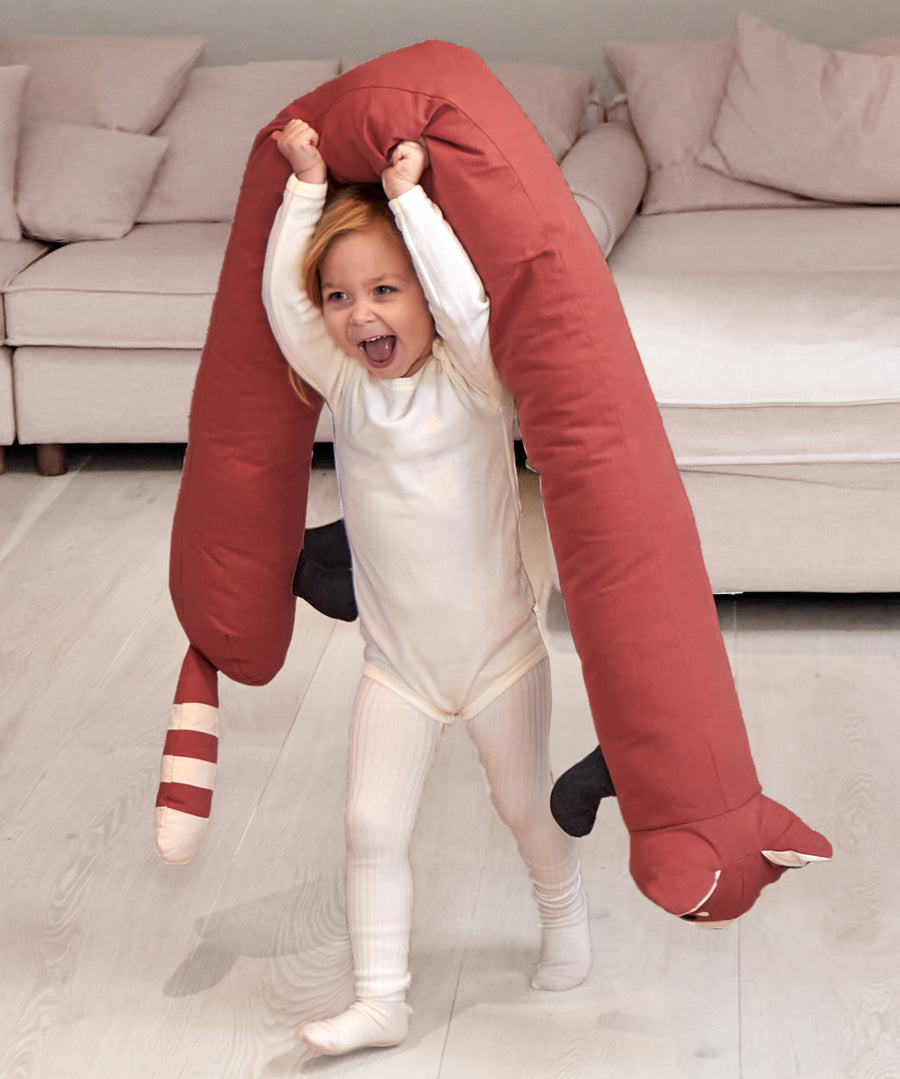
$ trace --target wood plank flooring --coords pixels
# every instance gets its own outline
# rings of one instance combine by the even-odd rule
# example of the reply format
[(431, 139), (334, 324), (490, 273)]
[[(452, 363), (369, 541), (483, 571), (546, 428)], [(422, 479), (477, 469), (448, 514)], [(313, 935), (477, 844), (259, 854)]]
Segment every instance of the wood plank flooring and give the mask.
[[(83, 447), (64, 477), (37, 477), (28, 449), (9, 450), (0, 497), (0, 1079), (280, 1079), (296, 1075), (452, 1079), (895, 1079), (900, 1075), (900, 740), (897, 736), (900, 597), (721, 596), (720, 617), (763, 786), (834, 841), (836, 861), (789, 874), (739, 924), (722, 932), (703, 931), (662, 913), (639, 894), (627, 874), (627, 837), (614, 802), (606, 803), (580, 851), (593, 915), (594, 969), (586, 985), (564, 994), (539, 993), (528, 987), (539, 934), (525, 874), (512, 839), (493, 814), (473, 747), (459, 723), (444, 737), (423, 801), (412, 852), (416, 884), (411, 1034), (404, 1046), (323, 1059), (294, 1041), (294, 1028), (349, 1001), (352, 985), (343, 893), (345, 761), (348, 719), (362, 652), (357, 630), (298, 604), (295, 635), (286, 668), (262, 690), (223, 683), (221, 765), (212, 821), (199, 856), (187, 867), (165, 866), (152, 846), (152, 817), (161, 745), (185, 643), (167, 593), (168, 537), (179, 479), (179, 448)], [(523, 472), (523, 538), (529, 569), (544, 612), (554, 678), (553, 760), (559, 772), (595, 745), (578, 664), (552, 583), (535, 478)], [(338, 514), (333, 472), (326, 465), (314, 468), (308, 519), (320, 524)]]

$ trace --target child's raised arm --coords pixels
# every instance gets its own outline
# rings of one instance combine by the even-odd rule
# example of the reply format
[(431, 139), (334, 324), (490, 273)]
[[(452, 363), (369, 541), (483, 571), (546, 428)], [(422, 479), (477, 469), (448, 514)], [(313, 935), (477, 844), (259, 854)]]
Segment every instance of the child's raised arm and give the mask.
[(428, 302), (438, 334), (451, 350), (453, 366), (471, 386), (493, 395), (504, 391), (491, 359), (489, 333), (490, 304), (482, 283), (467, 253), (437, 206), (432, 203), (421, 186), (410, 184), (403, 193), (390, 201), (390, 205)]
[(310, 125), (299, 119), (292, 119), (282, 131), (273, 133), (279, 151), (286, 157), (298, 179), (309, 184), (321, 184), (327, 182), (327, 169), (323, 158), (318, 148), (319, 135)]
[[(315, 390), (331, 402), (336, 381), (344, 365), (341, 352), (330, 338), (320, 311), (305, 292), (302, 281), (302, 269), (304, 258), (324, 205), (327, 184), (304, 180), (295, 173), (287, 182), (282, 203), (275, 217), (268, 243), (262, 281), (262, 298), (273, 333), (287, 361)], [(303, 166), (304, 147), (314, 150), (312, 166), (318, 153), (314, 144), (306, 137), (311, 128), (305, 134), (301, 129), (297, 143), (292, 138), (285, 148), (290, 148), (291, 156), (285, 151), (289, 161)], [(303, 173), (310, 176), (310, 167), (305, 167)]]

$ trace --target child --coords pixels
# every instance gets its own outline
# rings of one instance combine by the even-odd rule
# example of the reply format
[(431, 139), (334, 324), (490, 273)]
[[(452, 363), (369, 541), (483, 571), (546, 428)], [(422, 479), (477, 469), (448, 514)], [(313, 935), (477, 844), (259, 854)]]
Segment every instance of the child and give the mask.
[(394, 150), (378, 186), (346, 188), (326, 204), (327, 172), (313, 128), (293, 119), (277, 140), (293, 171), (271, 233), (264, 276), (264, 301), (274, 333), (290, 365), (323, 396), (333, 416), (336, 465), (351, 550), (365, 661), (352, 718), (346, 826), (348, 847), (347, 906), (357, 998), (343, 1014), (303, 1026), (297, 1036), (325, 1054), (400, 1043), (407, 1034), (410, 1010), (405, 1001), (412, 887), (407, 851), (424, 781), (445, 725), (461, 716), (478, 750), (498, 813), (512, 830), (529, 871), (542, 925), (542, 952), (532, 980), (536, 988), (562, 990), (585, 980), (591, 957), (588, 911), (574, 841), (558, 828), (549, 812), (549, 666), (519, 548), (517, 483), (512, 447), (513, 402), (491, 363), (488, 338), (489, 305), (479, 278), (453, 232), (417, 183), (429, 161), (422, 145), (403, 141)]

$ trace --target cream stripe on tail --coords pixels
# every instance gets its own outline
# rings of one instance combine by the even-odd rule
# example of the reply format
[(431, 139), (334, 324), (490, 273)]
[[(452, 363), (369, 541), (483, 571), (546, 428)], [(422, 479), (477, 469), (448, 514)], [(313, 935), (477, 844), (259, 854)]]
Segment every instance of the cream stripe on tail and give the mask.
[(187, 702), (174, 705), (161, 763), (160, 782), (155, 813), (155, 834), (157, 850), (163, 860), (171, 864), (185, 864), (194, 857), (207, 827), (216, 773), (218, 709), (210, 705)]

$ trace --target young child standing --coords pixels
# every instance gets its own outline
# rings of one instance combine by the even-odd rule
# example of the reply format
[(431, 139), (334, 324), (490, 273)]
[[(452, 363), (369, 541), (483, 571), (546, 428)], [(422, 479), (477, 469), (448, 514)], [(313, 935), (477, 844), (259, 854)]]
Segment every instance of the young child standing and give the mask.
[(555, 824), (549, 809), (550, 668), (520, 552), (518, 487), (512, 446), (513, 402), (492, 365), (488, 336), (489, 302), (468, 255), (418, 182), (429, 160), (419, 143), (401, 142), (392, 153), (381, 184), (342, 189), (327, 203), (327, 170), (314, 129), (295, 119), (281, 133), (277, 145), (294, 169), (271, 233), (264, 276), (264, 300), (273, 331), (290, 365), (323, 396), (333, 416), (337, 474), (354, 569), (354, 584), (365, 646), (364, 667), (352, 714), (347, 807), (347, 908), (357, 998), (342, 1014), (302, 1026), (297, 1036), (325, 1054), (400, 1043), (407, 1034), (410, 1011), (406, 1001), (412, 886), (408, 849), (423, 786), (441, 735), (453, 718), (463, 719), (479, 753), (496, 811), (513, 832), (530, 875), (542, 927), (541, 955), (533, 976), (534, 988), (560, 990), (578, 985), (589, 973), (591, 957), (589, 918), (574, 841)]

